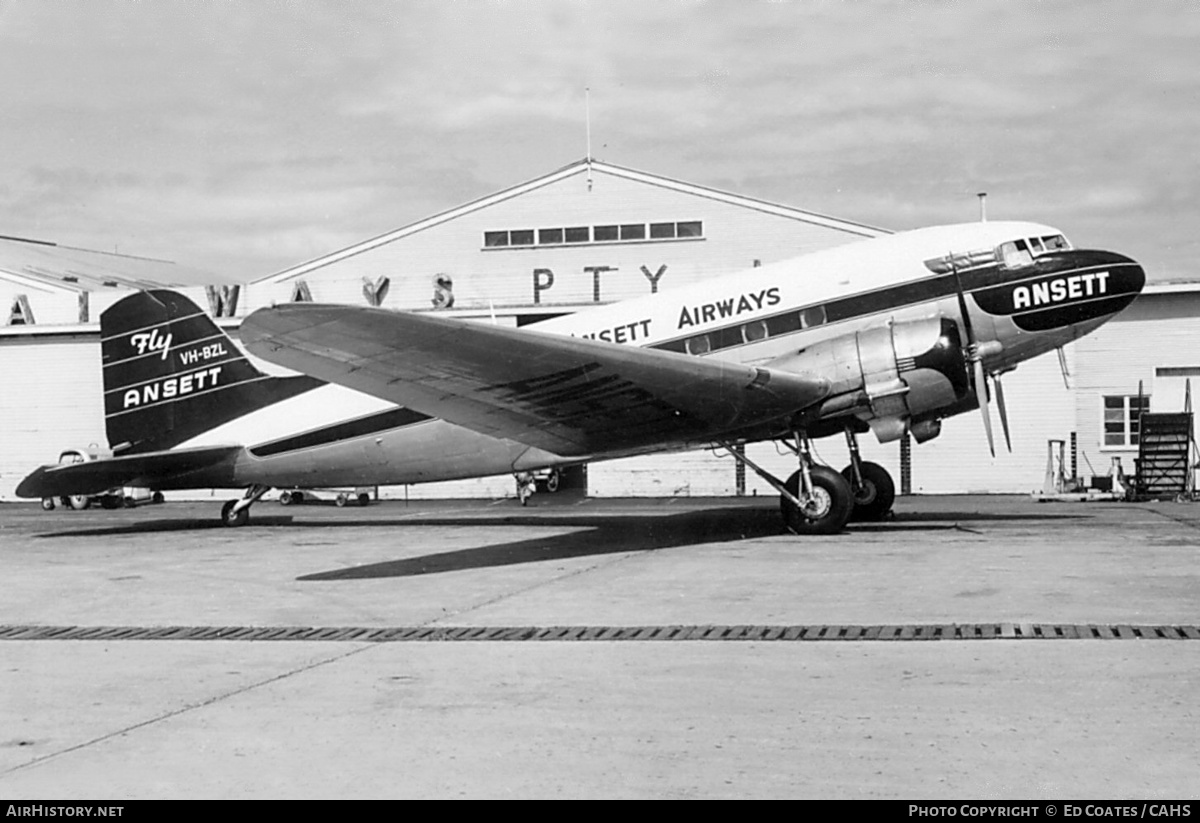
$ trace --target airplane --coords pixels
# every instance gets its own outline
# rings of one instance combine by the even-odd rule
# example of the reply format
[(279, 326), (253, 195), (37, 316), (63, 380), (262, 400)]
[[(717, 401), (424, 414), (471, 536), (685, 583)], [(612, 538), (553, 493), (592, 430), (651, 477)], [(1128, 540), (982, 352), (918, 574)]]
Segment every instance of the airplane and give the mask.
[[(112, 453), (81, 464), (40, 467), (17, 487), (20, 497), (60, 497), (127, 485), (157, 489), (234, 488), (245, 492), (224, 504), (220, 518), (229, 527), (247, 524), (251, 505), (272, 488), (394, 485), (540, 470), (633, 455), (717, 446), (758, 473), (779, 492), (784, 526), (800, 535), (838, 533), (850, 521), (886, 518), (894, 503), (895, 483), (884, 467), (860, 458), (857, 437), (869, 431), (882, 443), (910, 435), (918, 444), (937, 437), (947, 417), (980, 409), (992, 455), (991, 397), (1012, 450), (1000, 376), (1097, 328), (1131, 303), (1145, 286), (1145, 271), (1135, 260), (1115, 252), (1077, 249), (1054, 227), (1032, 222), (993, 221), (923, 228), (874, 238), (517, 328), (420, 312), (299, 302), (262, 307), (243, 320), (239, 334), (246, 351), (294, 375), (268, 376), (189, 299), (168, 290), (140, 291), (115, 304), (101, 316), (106, 427)], [(788, 479), (776, 478), (745, 456), (738, 445), (777, 440), (794, 451), (798, 466)], [(847, 437), (851, 463), (840, 472), (816, 462), (810, 441), (839, 435)]]

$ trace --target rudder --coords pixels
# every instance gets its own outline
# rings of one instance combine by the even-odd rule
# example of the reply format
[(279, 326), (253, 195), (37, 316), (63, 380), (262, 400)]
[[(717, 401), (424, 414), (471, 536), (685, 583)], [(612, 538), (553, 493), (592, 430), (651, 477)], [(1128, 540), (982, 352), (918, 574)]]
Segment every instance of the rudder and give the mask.
[(106, 428), (110, 445), (117, 455), (168, 449), (250, 412), (323, 385), (323, 381), (307, 376), (271, 377), (258, 370), (211, 318), (187, 297), (169, 290), (149, 290), (130, 295), (107, 309), (100, 317)]

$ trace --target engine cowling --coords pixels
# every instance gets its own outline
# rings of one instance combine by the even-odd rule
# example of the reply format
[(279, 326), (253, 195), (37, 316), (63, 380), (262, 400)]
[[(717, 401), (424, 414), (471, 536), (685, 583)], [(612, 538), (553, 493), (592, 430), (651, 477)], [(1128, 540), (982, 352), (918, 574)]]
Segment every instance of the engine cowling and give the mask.
[(770, 367), (827, 378), (831, 385), (830, 396), (817, 409), (817, 421), (852, 416), (867, 423), (882, 443), (903, 437), (913, 420), (921, 419), (929, 431), (921, 430), (926, 440), (936, 435), (929, 424), (939, 409), (962, 406), (971, 396), (969, 363), (957, 324), (947, 318), (938, 317), (871, 328), (821, 342), (766, 364)]

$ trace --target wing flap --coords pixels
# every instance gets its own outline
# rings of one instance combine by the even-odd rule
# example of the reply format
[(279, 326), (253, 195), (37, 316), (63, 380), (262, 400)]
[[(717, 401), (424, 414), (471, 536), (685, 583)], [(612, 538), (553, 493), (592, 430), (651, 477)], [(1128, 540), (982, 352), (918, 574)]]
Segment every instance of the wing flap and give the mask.
[(662, 351), (429, 315), (358, 307), (295, 303), (258, 310), (243, 322), (240, 338), (251, 352), (279, 365), (355, 389), (493, 436), (517, 440), (567, 457), (642, 448), (656, 444), (703, 442), (717, 435), (790, 415), (827, 395), (827, 381), (791, 373)]
[(167, 488), (179, 477), (209, 470), (231, 462), (243, 449), (239, 446), (218, 446), (193, 449), (175, 450), (99, 459), (82, 463), (42, 466), (25, 478), (16, 489), (17, 496), (24, 498), (40, 498), (99, 493), (117, 487), (134, 485), (152, 488)]

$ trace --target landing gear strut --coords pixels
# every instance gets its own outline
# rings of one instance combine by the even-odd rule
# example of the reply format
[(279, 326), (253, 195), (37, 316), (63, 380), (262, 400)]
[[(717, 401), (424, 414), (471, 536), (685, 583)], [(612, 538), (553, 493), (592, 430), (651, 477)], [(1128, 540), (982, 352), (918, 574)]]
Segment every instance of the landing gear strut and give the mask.
[(802, 431), (796, 431), (794, 449), (800, 461), (800, 467), (786, 482), (782, 482), (758, 466), (727, 443), (720, 444), (740, 462), (748, 466), (780, 492), (780, 506), (785, 525), (793, 533), (802, 535), (833, 534), (841, 531), (850, 517), (855, 502), (848, 482), (834, 470), (813, 463), (807, 435)]
[(856, 435), (848, 426), (845, 431), (851, 462), (841, 473), (850, 486), (854, 497), (854, 508), (851, 519), (862, 522), (884, 520), (891, 511), (895, 497), (895, 484), (889, 473), (881, 466), (873, 462), (861, 461)]
[(269, 491), (271, 487), (256, 484), (249, 487), (241, 499), (228, 501), (222, 506), (221, 517), (223, 525), (233, 527), (245, 525), (249, 520), (249, 510), (251, 505), (256, 502)]

